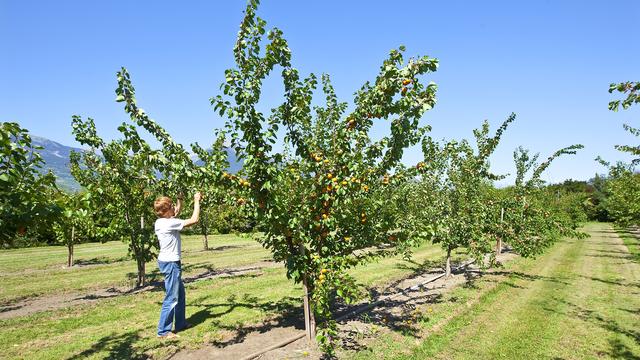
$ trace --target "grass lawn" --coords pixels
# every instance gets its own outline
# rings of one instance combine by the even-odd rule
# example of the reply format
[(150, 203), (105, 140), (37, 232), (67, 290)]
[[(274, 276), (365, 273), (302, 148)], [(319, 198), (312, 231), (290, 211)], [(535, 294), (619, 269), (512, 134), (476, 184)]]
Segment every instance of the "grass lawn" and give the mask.
[[(0, 320), (0, 352), (3, 358), (56, 359), (101, 358), (165, 358), (180, 348), (197, 348), (206, 344), (224, 344), (241, 340), (244, 333), (256, 329), (263, 320), (274, 318), (278, 324), (289, 324), (296, 317), (301, 318), (302, 289), (286, 279), (283, 268), (264, 268), (259, 272), (232, 277), (209, 279), (187, 284), (187, 320), (195, 326), (183, 332), (178, 340), (159, 340), (154, 334), (164, 293), (161, 289), (106, 299), (98, 302), (69, 308), (35, 313), (30, 315)], [(76, 259), (92, 264), (72, 269), (60, 268), (65, 260), (65, 249), (56, 247), (13, 250), (0, 253), (0, 264), (5, 282), (10, 284), (0, 297), (6, 302), (29, 296), (53, 296), (67, 292), (81, 292), (90, 289), (120, 284), (134, 274), (136, 264), (126, 259), (126, 247), (119, 243), (81, 245), (76, 248)], [(216, 237), (209, 241), (213, 251), (201, 251), (201, 237), (185, 237), (183, 246), (186, 275), (208, 269), (242, 265), (270, 258), (269, 254), (254, 240), (227, 235)], [(443, 253), (438, 246), (426, 245), (416, 250), (413, 262), (396, 259), (387, 259), (355, 269), (353, 273), (365, 286), (376, 286), (404, 277), (419, 269), (421, 263), (441, 258)], [(156, 278), (156, 265), (151, 263), (148, 268)]]
[[(0, 280), (3, 286), (0, 296), (0, 304), (9, 304), (17, 300), (36, 296), (51, 295), (68, 292), (78, 292), (111, 287), (128, 286), (132, 287), (135, 283), (136, 275), (136, 263), (127, 256), (127, 245), (121, 242), (78, 244), (74, 251), (76, 267), (66, 268), (67, 249), (63, 246), (56, 246), (6, 250), (0, 251)], [(183, 268), (185, 277), (204, 272), (213, 266), (217, 268), (236, 266), (253, 263), (271, 258), (269, 252), (265, 250), (254, 240), (246, 236), (224, 235), (209, 236), (210, 251), (203, 251), (202, 236), (183, 236), (183, 250), (185, 261)], [(155, 261), (147, 264), (148, 281), (162, 280)]]
[(418, 331), (402, 334), (392, 332), (380, 337), (367, 349), (355, 354), (348, 354), (348, 358), (363, 359), (378, 358), (411, 359), (587, 359), (613, 358), (640, 359), (640, 265), (611, 227), (606, 224), (591, 223), (585, 228), (592, 236), (585, 240), (567, 239), (557, 244), (544, 255), (536, 259), (520, 259), (510, 263), (499, 273), (483, 277), (467, 287), (461, 287), (451, 292), (438, 302), (431, 305), (432, 315), (420, 321)]
[[(640, 359), (640, 264), (637, 260), (638, 240), (631, 236), (621, 239), (609, 225), (592, 223), (585, 228), (592, 236), (585, 240), (565, 239), (536, 259), (516, 259), (501, 269), (448, 292), (426, 307), (414, 321), (413, 331), (381, 331), (358, 352), (340, 352), (341, 358), (356, 359), (501, 359), (578, 359), (615, 358)], [(208, 279), (187, 284), (187, 318), (195, 327), (184, 331), (177, 340), (159, 340), (154, 336), (163, 294), (162, 289), (115, 297), (84, 305), (0, 320), (0, 349), (3, 358), (55, 359), (104, 358), (166, 358), (179, 349), (201, 347), (208, 344), (222, 346), (242, 341), (247, 332), (265, 330), (272, 326), (286, 326), (301, 318), (301, 288), (288, 281), (281, 266), (233, 277)], [(0, 253), (0, 268), (4, 280), (11, 284), (0, 296), (6, 302), (29, 296), (51, 296), (126, 283), (135, 272), (135, 263), (125, 259), (126, 247), (120, 243), (80, 245), (75, 253), (82, 266), (74, 269), (62, 269), (65, 258), (65, 248), (44, 248), (13, 250)], [(213, 251), (201, 251), (201, 237), (185, 237), (185, 266), (191, 274), (217, 268), (238, 266), (268, 259), (270, 255), (253, 240), (228, 235), (215, 237), (210, 242)], [(384, 285), (421, 269), (421, 265), (443, 257), (443, 252), (437, 246), (425, 245), (417, 250), (412, 262), (396, 259), (387, 259), (352, 270), (355, 277), (367, 287)], [(156, 267), (153, 263), (148, 266), (153, 278)], [(273, 319), (275, 324), (261, 325), (265, 319)]]

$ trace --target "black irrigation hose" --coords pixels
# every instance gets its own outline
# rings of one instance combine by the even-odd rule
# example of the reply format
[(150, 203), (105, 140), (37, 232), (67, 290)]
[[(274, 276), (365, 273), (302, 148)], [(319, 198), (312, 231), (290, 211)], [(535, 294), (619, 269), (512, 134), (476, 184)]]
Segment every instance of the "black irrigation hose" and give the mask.
[[(401, 295), (406, 295), (407, 290), (401, 290), (398, 292), (385, 298), (353, 310), (335, 319), (335, 321), (340, 321), (368, 310), (377, 306), (385, 302)], [(285, 346), (306, 336), (305, 332), (285, 340), (242, 358), (241, 360), (252, 360), (269, 351)], [(409, 288), (408, 291), (414, 291), (427, 284), (435, 281), (445, 276), (447, 273), (442, 273)], [(476, 260), (471, 260), (453, 269), (452, 271), (456, 271), (473, 263)]]

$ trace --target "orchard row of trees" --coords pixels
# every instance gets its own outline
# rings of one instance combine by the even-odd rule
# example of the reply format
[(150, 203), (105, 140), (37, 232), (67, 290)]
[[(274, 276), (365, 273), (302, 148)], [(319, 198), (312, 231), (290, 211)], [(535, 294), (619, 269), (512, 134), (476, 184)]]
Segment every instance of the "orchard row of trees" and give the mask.
[[(201, 222), (194, 230), (203, 234), (204, 250), (208, 249), (208, 235), (215, 231), (228, 232), (232, 230), (247, 231), (252, 229), (254, 222), (242, 209), (223, 201), (219, 192), (229, 190), (216, 183), (214, 170), (228, 167), (221, 142), (213, 144), (218, 150), (204, 150), (196, 143), (192, 147), (199, 160), (198, 166), (180, 145), (174, 144), (163, 129), (152, 123), (149, 128), (166, 147), (163, 151), (154, 150), (138, 134), (138, 130), (134, 125), (123, 124), (118, 128), (125, 138), (107, 143), (98, 136), (93, 119), (83, 120), (75, 115), (72, 120), (72, 130), (78, 141), (91, 149), (80, 153), (72, 152), (69, 160), (71, 173), (84, 189), (74, 193), (58, 188), (53, 173), (43, 171), (45, 165), (27, 130), (14, 123), (0, 123), (0, 150), (3, 156), (0, 165), (0, 213), (0, 244), (3, 248), (47, 244), (65, 244), (69, 249), (68, 266), (73, 266), (73, 244), (89, 241), (105, 241), (122, 239), (130, 244), (130, 255), (139, 262), (139, 285), (144, 283), (144, 263), (154, 258), (157, 245), (152, 233), (152, 227), (155, 216), (149, 207), (154, 197), (161, 193), (180, 194), (188, 187), (190, 192), (197, 182), (199, 188), (209, 190), (209, 197), (203, 201), (208, 207), (201, 213)], [(182, 159), (169, 158), (163, 153), (182, 153)]]
[[(616, 149), (633, 157), (631, 163), (618, 162), (614, 164), (599, 158), (600, 162), (609, 168), (608, 180), (604, 183), (604, 189), (605, 195), (604, 206), (608, 211), (609, 217), (622, 227), (636, 227), (640, 225), (640, 177), (635, 168), (640, 162), (640, 145), (617, 145)], [(634, 105), (640, 104), (640, 82), (623, 82), (611, 84), (609, 92), (622, 94), (624, 98), (611, 101), (609, 105), (609, 110), (616, 111), (621, 107), (625, 110)], [(635, 137), (640, 136), (640, 129), (625, 123), (623, 129)]]
[[(424, 78), (437, 70), (439, 60), (426, 56), (405, 59), (403, 46), (389, 53), (375, 79), (359, 88), (351, 105), (338, 99), (328, 75), (302, 75), (292, 64), (292, 54), (282, 32), (276, 28), (267, 31), (265, 21), (257, 16), (258, 0), (249, 0), (233, 52), (236, 67), (226, 70), (221, 94), (210, 99), (214, 109), (227, 120), (208, 149), (194, 143), (189, 151), (172, 139), (137, 103), (129, 73), (123, 67), (117, 74), (116, 98), (131, 119), (118, 127), (122, 139), (107, 141), (100, 137), (91, 118), (72, 117), (72, 129), (75, 139), (90, 150), (70, 156), (72, 174), (85, 190), (79, 194), (64, 194), (56, 189), (51, 174), (40, 175), (41, 159), (33, 149), (27, 132), (14, 123), (3, 123), (1, 136), (3, 156), (0, 173), (2, 203), (1, 234), (4, 243), (34, 226), (52, 229), (69, 247), (72, 264), (73, 245), (77, 238), (120, 239), (127, 243), (138, 270), (137, 286), (145, 284), (145, 264), (154, 258), (157, 245), (153, 233), (152, 201), (159, 195), (175, 196), (198, 190), (205, 193), (201, 228), (205, 239), (219, 211), (233, 211), (236, 217), (255, 223), (261, 234), (257, 240), (285, 265), (287, 277), (304, 287), (304, 310), (309, 336), (315, 336), (324, 350), (331, 354), (337, 334), (331, 306), (337, 299), (349, 303), (358, 297), (358, 287), (348, 269), (385, 257), (402, 255), (410, 258), (412, 249), (426, 242), (439, 243), (446, 254), (445, 271), (450, 275), (452, 251), (462, 249), (481, 266), (491, 266), (506, 243), (524, 257), (538, 255), (563, 236), (586, 236), (577, 230), (592, 209), (612, 202), (567, 186), (545, 187), (540, 176), (557, 157), (574, 154), (582, 145), (567, 146), (539, 163), (538, 156), (521, 147), (514, 151), (515, 185), (498, 190), (493, 184), (507, 175), (491, 173), (489, 160), (516, 116), (512, 113), (494, 133), (485, 121), (470, 140), (436, 141), (428, 135), (431, 127), (419, 124), (423, 115), (435, 105), (437, 86)], [(266, 114), (259, 110), (263, 81), (270, 76), (279, 77), (284, 87), (283, 101)], [(424, 159), (411, 167), (401, 163), (405, 148), (420, 146)], [(244, 164), (239, 174), (228, 174), (227, 142)], [(155, 150), (139, 133), (148, 133), (163, 146)], [(384, 136), (375, 139), (370, 131), (375, 126), (388, 128)], [(202, 163), (195, 163), (190, 153), (196, 154)], [(610, 185), (602, 186), (597, 194), (606, 192)], [(619, 216), (612, 207), (607, 213)]]
[[(436, 85), (423, 79), (438, 68), (438, 60), (426, 56), (404, 59), (404, 47), (391, 51), (374, 80), (366, 83), (357, 91), (352, 105), (339, 101), (328, 76), (302, 75), (293, 67), (290, 49), (280, 29), (267, 30), (265, 21), (255, 15), (258, 1), (249, 1), (233, 53), (237, 66), (226, 71), (222, 94), (211, 99), (212, 105), (227, 121), (225, 130), (236, 153), (243, 160), (248, 203), (264, 234), (259, 241), (273, 253), (275, 260), (284, 262), (288, 277), (304, 287), (306, 325), (311, 337), (319, 324), (317, 338), (326, 351), (331, 352), (337, 335), (330, 305), (338, 298), (348, 303), (357, 297), (357, 287), (348, 270), (352, 267), (384, 257), (402, 254), (409, 257), (412, 248), (426, 241), (441, 243), (447, 254), (447, 270), (449, 274), (451, 251), (462, 248), (484, 265), (486, 254), (493, 260), (503, 240), (525, 256), (538, 254), (562, 235), (583, 235), (576, 231), (578, 219), (566, 215), (558, 198), (550, 204), (541, 187), (540, 175), (557, 156), (573, 153), (582, 146), (575, 145), (558, 151), (541, 164), (524, 149), (516, 150), (517, 181), (513, 189), (502, 191), (492, 188), (492, 182), (503, 177), (490, 172), (489, 159), (515, 115), (511, 115), (492, 135), (487, 122), (474, 132), (475, 144), (462, 140), (439, 144), (427, 135), (430, 127), (420, 125), (419, 119), (436, 103)], [(270, 76), (278, 76), (284, 87), (283, 101), (266, 114), (259, 109), (263, 81)], [(406, 167), (400, 162), (405, 148), (422, 144), (424, 160), (412, 167)], [(375, 122), (389, 129), (383, 137), (374, 140), (370, 134)], [(322, 94), (322, 100), (313, 99), (317, 93)]]

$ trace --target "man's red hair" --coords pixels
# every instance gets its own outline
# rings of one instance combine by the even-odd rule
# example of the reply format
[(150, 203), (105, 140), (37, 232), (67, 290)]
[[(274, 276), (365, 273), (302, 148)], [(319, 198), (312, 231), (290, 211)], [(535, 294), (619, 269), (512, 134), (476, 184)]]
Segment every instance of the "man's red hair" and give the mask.
[(168, 217), (170, 211), (173, 205), (172, 199), (168, 197), (164, 196), (157, 198), (154, 202), (154, 210), (158, 217)]

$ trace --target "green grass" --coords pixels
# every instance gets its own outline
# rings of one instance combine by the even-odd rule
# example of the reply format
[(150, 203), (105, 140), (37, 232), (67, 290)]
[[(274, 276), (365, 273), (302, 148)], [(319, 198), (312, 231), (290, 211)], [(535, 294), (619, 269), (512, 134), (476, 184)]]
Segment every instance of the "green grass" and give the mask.
[[(0, 251), (0, 279), (3, 285), (3, 290), (0, 294), (0, 304), (8, 304), (24, 298), (70, 292), (85, 292), (95, 289), (135, 285), (136, 271), (136, 263), (128, 257), (126, 244), (119, 242), (108, 242), (103, 244), (97, 243), (76, 245), (74, 253), (76, 266), (66, 269), (67, 249), (62, 246), (57, 246), (6, 250)], [(219, 235), (209, 237), (210, 251), (203, 251), (202, 236), (183, 236), (184, 276), (189, 277), (206, 271), (213, 266), (217, 268), (237, 266), (253, 263), (271, 258), (269, 252), (265, 250), (254, 240), (245, 236)], [(161, 280), (155, 261), (147, 264), (148, 281)]]
[(431, 305), (433, 313), (416, 331), (406, 334), (392, 332), (380, 337), (366, 350), (345, 357), (357, 359), (381, 358), (414, 359), (554, 359), (638, 358), (640, 354), (640, 300), (637, 295), (640, 285), (640, 265), (636, 263), (611, 228), (605, 224), (590, 224), (585, 228), (593, 237), (583, 240), (566, 240), (559, 243), (539, 259), (520, 259), (507, 264), (502, 274), (486, 276), (475, 282), (474, 287), (460, 287), (446, 295), (441, 302)]
[[(137, 358), (142, 357), (165, 358), (180, 348), (197, 348), (206, 344), (223, 345), (241, 340), (245, 333), (252, 330), (264, 330), (263, 320), (272, 319), (282, 327), (301, 317), (302, 289), (286, 279), (283, 268), (266, 268), (258, 272), (234, 277), (209, 279), (187, 284), (187, 319), (194, 327), (181, 333), (180, 339), (169, 341), (156, 339), (155, 334), (163, 293), (162, 289), (107, 299), (94, 303), (58, 310), (46, 311), (0, 321), (0, 350), (3, 358), (56, 359), (65, 358)], [(67, 292), (76, 292), (117, 283), (134, 271), (135, 263), (128, 261), (117, 261), (76, 269), (57, 269), (57, 261), (65, 262), (64, 252), (41, 248), (16, 250), (0, 254), (0, 263), (11, 281), (10, 292), (1, 294), (3, 298), (15, 299), (22, 294), (52, 296)], [(212, 247), (229, 246), (221, 251), (201, 251), (200, 237), (185, 237), (184, 260), (185, 267), (192, 266), (191, 273), (206, 268), (235, 266), (268, 258), (269, 254), (254, 241), (230, 236), (221, 236), (210, 242)], [(366, 286), (382, 286), (390, 281), (404, 277), (419, 269), (420, 265), (442, 257), (444, 253), (435, 245), (426, 245), (416, 250), (413, 263), (398, 259), (386, 259), (352, 270), (353, 275)], [(118, 259), (127, 251), (122, 244), (90, 244), (79, 246), (76, 253), (79, 259), (100, 257)], [(30, 252), (39, 256), (30, 257), (31, 265), (12, 259)], [(29, 272), (36, 272), (38, 276), (21, 277)], [(148, 268), (155, 270), (155, 263)]]
[(636, 235), (631, 234), (630, 232), (620, 228), (616, 228), (617, 233), (622, 239), (625, 245), (633, 257), (635, 261), (640, 262), (640, 238)]
[[(417, 325), (401, 330), (383, 330), (360, 352), (341, 352), (341, 358), (357, 359), (388, 358), (411, 359), (433, 358), (442, 359), (558, 358), (569, 359), (612, 358), (636, 358), (640, 356), (640, 300), (637, 295), (640, 290), (640, 264), (634, 261), (637, 251), (637, 238), (623, 240), (634, 254), (629, 253), (607, 224), (589, 224), (585, 229), (593, 236), (585, 240), (564, 240), (536, 259), (517, 259), (506, 264), (501, 270), (446, 293), (434, 303), (425, 305)], [(55, 359), (104, 358), (165, 358), (182, 348), (198, 348), (208, 344), (220, 346), (242, 341), (246, 333), (254, 330), (265, 331), (271, 326), (285, 326), (301, 319), (301, 289), (285, 278), (284, 269), (277, 267), (233, 277), (209, 279), (187, 284), (187, 319), (196, 326), (183, 332), (178, 340), (162, 341), (154, 336), (163, 294), (162, 289), (111, 298), (70, 308), (41, 312), (0, 321), (0, 350), (3, 358)], [(72, 269), (62, 269), (66, 254), (64, 248), (41, 248), (4, 251), (0, 253), (0, 269), (7, 286), (0, 297), (14, 301), (22, 296), (54, 296), (65, 293), (82, 293), (88, 290), (126, 283), (135, 270), (135, 263), (124, 259), (127, 247), (119, 243), (81, 245), (76, 249), (77, 259), (93, 264)], [(209, 242), (216, 251), (201, 251), (201, 237), (184, 238), (184, 261), (188, 276), (211, 269), (236, 266), (268, 259), (270, 255), (251, 239), (228, 236), (216, 236)], [(354, 269), (352, 273), (365, 287), (380, 287), (411, 274), (444, 255), (437, 246), (425, 245), (416, 251), (412, 262), (396, 259), (386, 259)], [(272, 319), (275, 325), (264, 325), (266, 319)], [(148, 266), (152, 274), (156, 267), (153, 263)]]

